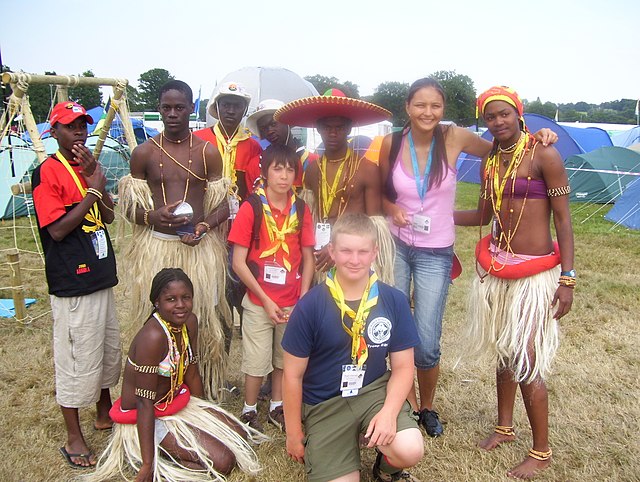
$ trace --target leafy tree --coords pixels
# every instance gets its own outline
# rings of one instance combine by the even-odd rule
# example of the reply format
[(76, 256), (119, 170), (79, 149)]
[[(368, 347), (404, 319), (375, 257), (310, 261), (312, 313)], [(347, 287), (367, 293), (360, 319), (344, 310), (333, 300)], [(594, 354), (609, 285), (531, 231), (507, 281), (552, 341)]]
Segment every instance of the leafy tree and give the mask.
[(341, 82), (335, 77), (329, 77), (318, 74), (304, 77), (304, 79), (311, 83), (321, 95), (329, 89), (336, 88), (344, 92), (347, 97), (360, 98), (357, 84), (349, 81)]
[(142, 110), (140, 106), (139, 95), (137, 89), (130, 84), (127, 84), (125, 94), (126, 92), (127, 101), (130, 112), (138, 112)]
[(155, 68), (141, 74), (138, 81), (139, 105), (139, 109), (149, 111), (153, 111), (157, 110), (159, 94), (162, 85), (171, 80), (176, 79), (169, 72), (168, 70), (160, 68)]
[[(533, 113), (546, 116), (547, 117), (553, 119), (555, 118), (556, 111), (559, 107), (555, 104), (550, 102), (546, 102), (543, 104), (539, 97), (535, 101), (531, 102), (526, 101), (526, 98), (523, 102), (525, 106), (525, 113)], [(559, 117), (564, 121), (564, 118), (561, 114)]]
[[(83, 105), (87, 109), (93, 108), (102, 104), (102, 95), (99, 86), (80, 86), (69, 89), (69, 98)], [(94, 73), (90, 70), (82, 73), (82, 77), (95, 77)]]
[(207, 107), (209, 99), (201, 99), (200, 104), (198, 115), (198, 119), (202, 120), (206, 119), (207, 109)]
[[(0, 115), (4, 114), (9, 97), (11, 96), (12, 90), (9, 84), (5, 84), (0, 82)], [(11, 68), (9, 66), (3, 65), (0, 74), (0, 78), (2, 73), (7, 72), (11, 72)]]
[(376, 88), (373, 95), (370, 100), (374, 103), (389, 110), (393, 114), (392, 121), (395, 127), (404, 125), (407, 120), (407, 116), (405, 108), (406, 99), (409, 87), (409, 83), (393, 82), (380, 83)]
[(435, 78), (441, 82), (447, 98), (446, 101), (445, 118), (461, 125), (471, 125), (475, 123), (475, 113), (476, 91), (472, 79), (466, 75), (458, 74), (454, 71), (438, 71), (431, 74), (431, 77)]

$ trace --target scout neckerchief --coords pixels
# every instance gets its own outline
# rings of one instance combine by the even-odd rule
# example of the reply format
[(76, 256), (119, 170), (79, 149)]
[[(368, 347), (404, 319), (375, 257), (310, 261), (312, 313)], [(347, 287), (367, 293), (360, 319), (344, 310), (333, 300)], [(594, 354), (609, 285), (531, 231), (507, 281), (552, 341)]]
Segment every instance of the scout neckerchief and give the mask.
[(223, 177), (229, 178), (231, 181), (230, 192), (232, 194), (236, 191), (232, 188), (237, 187), (236, 162), (237, 145), (250, 137), (249, 131), (239, 126), (236, 133), (229, 139), (224, 135), (220, 127), (220, 122), (217, 122), (213, 129), (217, 142), (217, 146), (222, 158), (223, 164)]
[(420, 177), (417, 155), (411, 131), (409, 131), (408, 136), (409, 145), (413, 171), (418, 195), (420, 198), (422, 205), (427, 191), (432, 160), (432, 156), (435, 144), (435, 136), (433, 136), (430, 146), (427, 162), (425, 168), (424, 175)]
[(334, 201), (339, 190), (340, 179), (345, 166), (351, 154), (351, 149), (348, 148), (345, 156), (341, 161), (332, 183), (330, 187), (329, 185), (327, 177), (327, 164), (328, 160), (325, 154), (320, 161), (321, 187), (321, 215), (322, 221), (328, 219)]
[[(105, 227), (101, 219), (101, 214), (97, 202), (95, 202), (87, 213), (84, 218), (88, 222), (93, 224), (91, 225), (83, 225), (82, 230), (86, 233), (94, 232)], [(69, 172), (73, 179), (79, 191), (83, 197), (86, 197), (86, 190), (82, 185), (76, 173), (71, 166), (68, 161), (59, 150), (55, 153), (57, 158)]]
[(263, 184), (260, 184), (256, 191), (262, 203), (263, 215), (271, 243), (271, 247), (267, 249), (260, 254), (260, 258), (264, 258), (271, 255), (275, 255), (281, 247), (284, 252), (283, 257), (284, 268), (291, 272), (291, 264), (288, 258), (290, 251), (289, 247), (286, 241), (286, 235), (296, 233), (299, 222), (297, 214), (295, 194), (291, 191), (290, 203), (291, 205), (290, 210), (283, 222), (281, 230), (279, 229), (271, 211), (269, 203), (267, 199)]
[[(370, 312), (377, 304), (379, 292), (377, 282), (378, 278), (374, 271), (370, 271), (370, 276), (356, 313), (345, 303), (344, 294), (335, 276), (336, 271), (333, 267), (327, 274), (326, 283), (333, 298), (341, 312), (341, 320), (343, 328), (347, 334), (351, 336), (352, 342), (352, 348), (351, 352), (352, 362), (361, 368), (368, 358), (368, 348), (364, 334), (367, 318)], [(351, 328), (347, 327), (344, 322), (344, 317), (346, 313), (353, 321)]]

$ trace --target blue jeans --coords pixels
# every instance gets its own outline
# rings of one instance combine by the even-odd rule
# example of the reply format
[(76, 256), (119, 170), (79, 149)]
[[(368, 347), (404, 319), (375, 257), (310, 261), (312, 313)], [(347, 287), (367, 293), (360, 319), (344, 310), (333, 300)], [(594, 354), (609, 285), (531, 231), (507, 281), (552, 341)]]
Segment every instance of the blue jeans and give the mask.
[(436, 367), (439, 363), (441, 353), (440, 346), (440, 341), (442, 329), (442, 322), (449, 286), (451, 282), (450, 276), (453, 260), (453, 246), (442, 248), (426, 248), (411, 246), (395, 237), (396, 253), (394, 268), (395, 286), (404, 293), (410, 302), (410, 284), (413, 279), (414, 316), (420, 340), (420, 344), (415, 348), (415, 367), (425, 370)]

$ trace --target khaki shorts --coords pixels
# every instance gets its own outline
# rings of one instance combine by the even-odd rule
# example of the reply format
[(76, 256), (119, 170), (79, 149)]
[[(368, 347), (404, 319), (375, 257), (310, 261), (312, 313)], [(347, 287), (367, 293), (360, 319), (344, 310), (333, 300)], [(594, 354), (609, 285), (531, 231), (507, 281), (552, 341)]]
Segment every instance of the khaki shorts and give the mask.
[(113, 290), (109, 288), (88, 295), (75, 297), (58, 297), (51, 295), (50, 299), (54, 321), (53, 330), (53, 348), (56, 384), (56, 400), (60, 406), (70, 408), (81, 408), (98, 402), (101, 389), (114, 387), (119, 381), (121, 366), (121, 344), (119, 327), (116, 315)]
[[(383, 407), (386, 396), (386, 387), (391, 373), (388, 372), (362, 389), (357, 396), (345, 398), (339, 395), (316, 405), (303, 404), (303, 421), (305, 432), (305, 464), (308, 481), (328, 481), (361, 469), (359, 435), (365, 432), (371, 420)], [(406, 400), (397, 418), (397, 432), (418, 427), (412, 415), (410, 404)]]
[(274, 324), (262, 306), (254, 304), (246, 294), (241, 302), (244, 309), (242, 325), (242, 358), (241, 371), (248, 375), (258, 377), (265, 376), (272, 372), (274, 368), (283, 369), (283, 350), (281, 343), (287, 324)]

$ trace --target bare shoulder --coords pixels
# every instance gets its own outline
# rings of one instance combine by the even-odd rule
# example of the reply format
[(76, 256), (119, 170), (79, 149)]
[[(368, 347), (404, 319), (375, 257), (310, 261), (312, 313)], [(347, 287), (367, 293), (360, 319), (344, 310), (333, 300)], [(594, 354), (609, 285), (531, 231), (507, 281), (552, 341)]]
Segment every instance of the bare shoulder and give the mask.
[(133, 177), (145, 178), (144, 174), (146, 171), (146, 167), (149, 161), (153, 159), (157, 154), (157, 148), (151, 139), (150, 139), (134, 148), (132, 152), (130, 161), (131, 173)]

